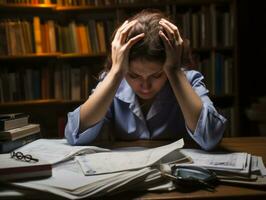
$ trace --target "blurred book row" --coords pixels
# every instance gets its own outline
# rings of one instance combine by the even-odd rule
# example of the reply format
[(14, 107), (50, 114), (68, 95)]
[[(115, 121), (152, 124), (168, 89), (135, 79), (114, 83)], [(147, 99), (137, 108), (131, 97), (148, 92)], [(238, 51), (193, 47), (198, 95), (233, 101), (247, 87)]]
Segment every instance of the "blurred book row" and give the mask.
[[(12, 70), (3, 66), (0, 70), (0, 102), (5, 102), (25, 100), (48, 99), (56, 99), (75, 100), (86, 99), (90, 93), (91, 89), (95, 86), (97, 78), (93, 76), (92, 67), (91, 65), (83, 65), (76, 67), (69, 64), (56, 64), (37, 68), (31, 67), (21, 67), (20, 70)], [(229, 95), (233, 94), (233, 75), (232, 58), (227, 59), (218, 54), (216, 54), (217, 59), (206, 59), (199, 62), (197, 70), (201, 71), (205, 78), (204, 82), (209, 90), (211, 95)]]
[(115, 4), (118, 2), (115, 0), (1, 0), (1, 3), (10, 4), (24, 4), (35, 5), (44, 4), (49, 5), (66, 6), (93, 6), (110, 5)]
[(39, 124), (33, 124), (29, 123), (29, 115), (22, 113), (14, 113), (10, 114), (0, 114), (0, 153), (6, 153), (11, 151), (22, 146), (35, 140), (41, 137), (40, 126)]
[(0, 44), (0, 55), (21, 55), (35, 53), (57, 53), (55, 52), (66, 53), (91, 54), (106, 53), (107, 46), (115, 25), (113, 20), (89, 20), (85, 23), (79, 23), (72, 21), (68, 24), (59, 24), (53, 20), (42, 21), (39, 17), (35, 16), (31, 21), (17, 19), (17, 20), (6, 19), (0, 22), (0, 37), (2, 41)]
[(204, 82), (205, 82), (211, 94), (216, 95), (232, 95), (234, 92), (234, 83), (233, 79), (234, 75), (234, 65), (232, 57), (223, 55), (224, 54), (218, 53), (211, 53), (210, 57), (208, 57), (200, 58), (199, 56), (195, 57), (196, 66), (198, 71), (199, 71), (203, 74), (205, 78)]
[(191, 48), (218, 47), (232, 47), (234, 44), (234, 37), (233, 39), (234, 31), (234, 17), (232, 12), (229, 7), (221, 9), (214, 4), (212, 4), (209, 6), (205, 5), (196, 10), (190, 8), (185, 11), (180, 11), (175, 8), (174, 11), (173, 16), (175, 16), (175, 20), (176, 24), (180, 30), (183, 37), (188, 38), (191, 42)]
[(97, 78), (92, 78), (90, 66), (73, 67), (67, 64), (63, 64), (61, 65), (52, 66), (48, 66), (41, 68), (23, 68), (19, 71), (9, 71), (8, 68), (2, 68), (0, 71), (0, 102), (8, 102), (24, 100), (49, 99), (53, 99), (76, 100), (85, 99), (89, 96), (90, 92), (93, 87), (93, 79)]
[[(20, 55), (32, 53), (53, 53), (57, 52), (64, 53), (94, 54), (101, 53), (106, 53), (112, 33), (115, 27), (115, 21), (111, 19), (101, 20), (89, 19), (85, 22), (81, 22), (71, 21), (67, 24), (60, 24), (54, 20), (43, 20), (36, 16), (32, 20), (6, 19), (0, 22), (0, 36), (3, 41), (0, 45), (0, 55)], [(234, 27), (234, 22), (233, 15), (229, 8), (222, 10), (216, 9), (215, 5), (211, 5), (209, 6), (203, 6), (199, 9), (195, 11), (190, 9), (185, 11), (174, 11), (173, 15), (175, 19), (175, 21), (181, 32), (183, 37), (189, 39), (192, 48), (219, 47), (232, 47), (234, 43), (233, 39)]]

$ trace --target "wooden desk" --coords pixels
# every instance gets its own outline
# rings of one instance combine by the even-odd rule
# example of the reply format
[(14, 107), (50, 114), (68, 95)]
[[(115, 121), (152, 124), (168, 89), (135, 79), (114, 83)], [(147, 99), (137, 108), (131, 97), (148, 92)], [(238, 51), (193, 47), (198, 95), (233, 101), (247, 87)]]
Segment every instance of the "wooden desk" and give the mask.
[[(111, 197), (101, 198), (99, 199), (111, 199), (115, 200), (120, 199), (132, 199), (149, 200), (153, 199), (157, 200), (168, 199), (217, 199), (239, 199), (243, 200), (248, 199), (252, 200), (255, 199), (266, 199), (266, 192), (258, 188), (250, 188), (234, 186), (224, 185), (218, 185), (215, 192), (211, 192), (203, 190), (195, 191), (196, 192), (183, 193), (175, 191), (174, 192), (154, 193), (142, 193), (124, 192), (117, 195)], [(244, 138), (224, 138), (219, 146), (220, 149), (224, 149), (230, 151), (235, 151), (240, 152), (242, 151), (250, 153), (254, 155), (261, 156), (263, 157), (264, 164), (266, 164), (266, 137), (248, 137)], [(122, 142), (116, 143), (111, 146), (116, 147), (122, 147), (131, 145), (132, 146), (141, 146), (152, 147), (159, 146), (170, 142), (164, 141), (139, 141), (137, 142)], [(27, 199), (63, 199), (52, 195), (41, 192), (32, 192), (26, 191)], [(21, 196), (17, 199), (22, 199)], [(0, 199), (7, 199), (0, 197)]]

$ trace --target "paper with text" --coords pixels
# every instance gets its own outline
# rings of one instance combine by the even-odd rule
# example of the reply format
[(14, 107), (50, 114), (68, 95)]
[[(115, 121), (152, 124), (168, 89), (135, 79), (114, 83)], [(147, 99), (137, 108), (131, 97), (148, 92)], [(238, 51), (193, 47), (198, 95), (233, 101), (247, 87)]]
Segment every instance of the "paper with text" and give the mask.
[(36, 158), (47, 161), (48, 162), (52, 164), (55, 164), (66, 160), (71, 158), (76, 155), (86, 153), (94, 153), (101, 152), (110, 151), (110, 150), (93, 146), (73, 146), (69, 145), (65, 139), (39, 139), (24, 146), (16, 150), (21, 152), (24, 154), (29, 154)]
[[(102, 152), (95, 154), (90, 154), (78, 156), (76, 158), (80, 165), (85, 175), (91, 175), (109, 173), (117, 172), (121, 171), (138, 169), (150, 166), (152, 165), (172, 152), (183, 147), (184, 143), (183, 138), (177, 141), (168, 145), (162, 146), (155, 148), (148, 149), (136, 151), (122, 151)], [(177, 151), (176, 155), (176, 159), (180, 159), (180, 156)]]
[(251, 160), (251, 154), (249, 154), (245, 152), (236, 152), (232, 153), (222, 152), (207, 152), (202, 150), (196, 149), (184, 149), (180, 150), (183, 154), (191, 157), (193, 161), (193, 165), (196, 165), (219, 171), (234, 172), (236, 173), (247, 174), (250, 172)]

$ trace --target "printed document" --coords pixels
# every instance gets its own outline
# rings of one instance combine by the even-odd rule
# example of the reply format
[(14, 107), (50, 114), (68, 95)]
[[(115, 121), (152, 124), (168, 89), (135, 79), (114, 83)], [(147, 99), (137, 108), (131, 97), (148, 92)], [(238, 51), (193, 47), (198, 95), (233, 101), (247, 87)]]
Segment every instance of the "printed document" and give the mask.
[(106, 149), (94, 146), (72, 146), (67, 143), (66, 139), (40, 139), (35, 141), (34, 141), (16, 150), (22, 152), (25, 156), (25, 154), (29, 154), (36, 158), (49, 162), (51, 164), (55, 164), (69, 159), (74, 157), (76, 155), (87, 153), (87, 154), (92, 153), (102, 152), (111, 151), (108, 149)]
[(251, 155), (247, 153), (243, 152), (228, 153), (226, 152), (207, 152), (202, 150), (196, 149), (181, 149), (180, 152), (187, 156), (191, 157), (193, 161), (193, 165), (196, 165), (219, 171), (239, 173), (242, 174), (247, 174), (250, 172), (251, 160)]
[(163, 146), (155, 148), (148, 149), (136, 151), (120, 151), (102, 152), (95, 154), (89, 154), (78, 156), (76, 158), (80, 165), (85, 175), (91, 175), (109, 173), (118, 172), (128, 170), (133, 170), (142, 168), (147, 167), (153, 165), (157, 162), (169, 155), (173, 156), (171, 153), (175, 151), (175, 156), (172, 161), (178, 160), (186, 157), (182, 154), (175, 150), (177, 150), (183, 147), (184, 143), (183, 138), (177, 141), (168, 145)]

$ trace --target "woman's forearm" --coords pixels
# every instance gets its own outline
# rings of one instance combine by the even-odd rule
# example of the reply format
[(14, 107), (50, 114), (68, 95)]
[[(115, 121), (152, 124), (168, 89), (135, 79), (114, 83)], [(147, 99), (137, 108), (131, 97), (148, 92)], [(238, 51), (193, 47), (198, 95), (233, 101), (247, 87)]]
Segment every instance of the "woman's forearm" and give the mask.
[(188, 127), (191, 131), (195, 131), (202, 107), (202, 102), (200, 98), (193, 89), (186, 77), (184, 73), (181, 69), (175, 69), (175, 70), (167, 72), (166, 73), (167, 76), (172, 88), (176, 98), (180, 106), (185, 119), (185, 121)]
[(113, 99), (117, 89), (124, 75), (124, 74), (128, 67), (128, 54), (132, 46), (144, 37), (144, 33), (140, 33), (127, 41), (126, 39), (129, 31), (137, 22), (137, 20), (130, 21), (132, 22), (125, 21), (121, 27), (117, 31), (112, 42), (112, 66), (110, 71), (102, 82), (98, 86), (93, 93), (85, 103), (81, 106), (80, 113), (80, 123), (79, 130), (82, 131), (100, 121), (105, 115)]
[(122, 77), (121, 73), (117, 72), (111, 70), (104, 79), (98, 86), (93, 93), (81, 107), (80, 110), (80, 123), (79, 130), (82, 131), (95, 124), (101, 120), (105, 115), (113, 99), (117, 89), (122, 79)]

